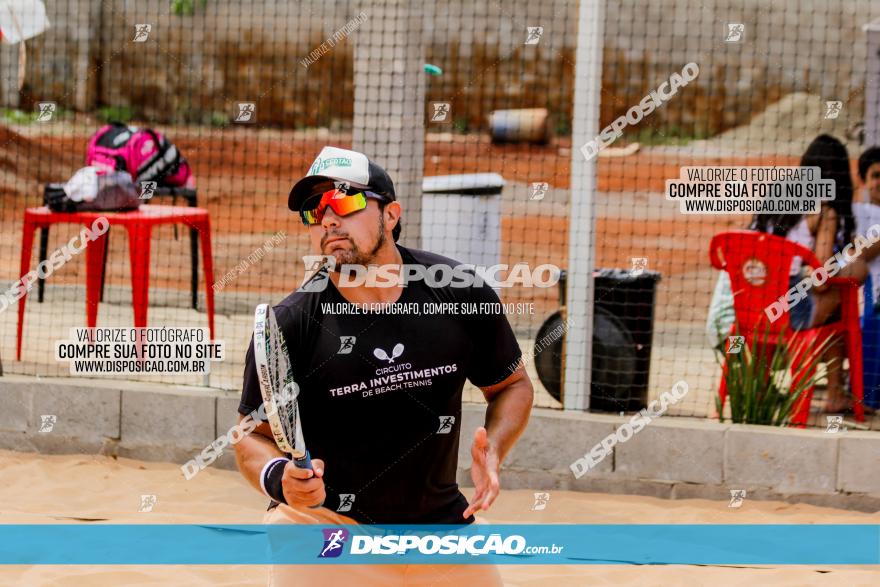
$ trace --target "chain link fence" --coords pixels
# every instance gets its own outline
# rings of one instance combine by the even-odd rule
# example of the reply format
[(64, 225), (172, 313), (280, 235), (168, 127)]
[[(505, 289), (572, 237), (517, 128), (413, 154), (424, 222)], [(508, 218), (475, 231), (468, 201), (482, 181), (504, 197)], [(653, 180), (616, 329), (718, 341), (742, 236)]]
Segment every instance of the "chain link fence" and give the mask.
[[(835, 204), (834, 252), (868, 229), (880, 202), (880, 190), (859, 174), (857, 159), (873, 143), (880, 71), (877, 36), (867, 25), (880, 17), (880, 6), (867, 0), (817, 1), (809, 3), (559, 0), (541, 3), (447, 1), (420, 6), (390, 1), (269, 2), (65, 0), (47, 5), (48, 29), (24, 42), (0, 46), (0, 219), (3, 237), (0, 276), (7, 287), (69, 241), (81, 227), (56, 222), (23, 251), (24, 210), (45, 205), (45, 184), (68, 181), (85, 162), (89, 139), (110, 120), (155, 129), (174, 143), (193, 169), (189, 190), (160, 190), (140, 206), (202, 207), (210, 217), (213, 284), (206, 278), (203, 245), (184, 223), (155, 226), (148, 244), (110, 227), (96, 325), (126, 327), (133, 325), (133, 268), (148, 257), (148, 326), (208, 327), (208, 290), (213, 293), (215, 338), (224, 341), (227, 356), (209, 374), (125, 374), (123, 378), (239, 390), (256, 303), (279, 301), (301, 284), (311, 247), (308, 232), (287, 206), (287, 193), (325, 145), (360, 150), (390, 171), (403, 207), (402, 246), (427, 249), (469, 263), (557, 267), (547, 287), (515, 285), (498, 290), (525, 356), (540, 407), (617, 412), (638, 410), (683, 379), (690, 390), (668, 413), (703, 418), (715, 416), (722, 362), (732, 357), (725, 334), (712, 340), (706, 325), (720, 273), (709, 261), (710, 241), (721, 232), (755, 228), (752, 213), (686, 213), (666, 191), (688, 168), (797, 167), (811, 142), (822, 133), (836, 138), (847, 151), (853, 188), (849, 207), (838, 182)], [(87, 323), (86, 282), (88, 255), (73, 255), (27, 295), (18, 359), (19, 300), (8, 290), (0, 317), (0, 358), (5, 372), (48, 377), (70, 376), (69, 363), (56, 360), (55, 342)], [(838, 349), (836, 363), (818, 371), (809, 425), (826, 426), (826, 415), (842, 413), (853, 390), (851, 353)], [(858, 294), (863, 318), (865, 404), (880, 402), (877, 337), (864, 287)], [(825, 246), (812, 219), (804, 214), (808, 234), (802, 242), (821, 256)], [(800, 214), (767, 230), (795, 240)], [(863, 257), (869, 299), (877, 261)], [(468, 388), (466, 400), (483, 401), (478, 389)], [(876, 430), (880, 424), (870, 413), (862, 426)]]

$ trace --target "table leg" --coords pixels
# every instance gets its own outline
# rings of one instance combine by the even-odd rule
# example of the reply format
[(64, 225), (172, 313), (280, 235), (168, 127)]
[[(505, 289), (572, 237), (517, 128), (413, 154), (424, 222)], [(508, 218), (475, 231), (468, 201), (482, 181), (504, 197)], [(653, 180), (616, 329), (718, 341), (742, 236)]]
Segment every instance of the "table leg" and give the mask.
[(198, 247), (199, 234), (197, 230), (191, 228), (190, 233), (191, 270), (191, 287), (192, 307), (195, 311), (197, 308), (198, 272)]
[(149, 275), (151, 226), (143, 224), (129, 224), (127, 228), (129, 236), (130, 260), (132, 284), (132, 301), (134, 317), (134, 326), (140, 328), (147, 326), (149, 283)]
[(103, 235), (107, 240), (104, 247), (103, 261), (101, 273), (100, 302), (104, 301), (105, 282), (106, 276), (107, 260), (109, 256), (108, 252), (109, 246), (109, 241), (110, 227), (108, 226), (107, 232)]
[[(20, 275), (23, 279), (28, 272), (34, 237), (34, 232), (36, 228), (35, 224), (25, 216), (22, 237), (22, 246), (20, 258)], [(26, 302), (27, 290), (23, 289), (19, 299), (18, 312), (16, 357), (19, 362), (21, 359), (22, 340), (23, 334), (24, 314)]]
[(215, 337), (214, 312), (214, 291), (213, 289), (214, 283), (212, 253), (210, 227), (210, 219), (206, 218), (197, 228), (200, 235), (206, 286), (206, 302), (210, 334), (212, 341)]
[[(198, 251), (199, 233), (196, 229), (192, 228), (190, 230), (191, 268), (191, 286), (192, 308), (197, 311), (198, 271)], [(183, 190), (183, 196), (186, 200), (189, 207), (197, 207), (197, 197), (195, 191)]]
[(107, 232), (96, 238), (93, 242), (84, 242), (86, 249), (86, 303), (87, 325), (90, 329), (96, 327), (99, 304), (102, 296), (102, 285), (104, 278), (104, 272), (107, 242)]
[[(39, 257), (39, 261), (41, 262), (46, 260), (48, 255), (48, 247), (49, 227), (45, 226), (40, 228)], [(41, 278), (38, 278), (38, 302), (43, 303), (44, 299), (45, 279)]]

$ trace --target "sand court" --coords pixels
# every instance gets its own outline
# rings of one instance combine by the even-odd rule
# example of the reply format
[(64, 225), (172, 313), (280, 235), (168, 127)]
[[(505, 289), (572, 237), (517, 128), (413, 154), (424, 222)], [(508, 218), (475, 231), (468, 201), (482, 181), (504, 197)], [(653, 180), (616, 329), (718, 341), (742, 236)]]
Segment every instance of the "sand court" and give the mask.
[[(0, 487), (0, 524), (98, 524), (103, 523), (182, 524), (205, 523), (258, 524), (262, 522), (266, 501), (247, 485), (239, 473), (210, 468), (186, 482), (177, 465), (89, 455), (52, 456), (0, 451), (0, 466), (4, 481)], [(880, 524), (880, 513), (869, 514), (804, 505), (746, 500), (740, 509), (729, 509), (726, 502), (693, 499), (672, 501), (639, 496), (553, 491), (544, 511), (532, 511), (534, 490), (503, 490), (491, 511), (480, 514), (490, 523), (674, 524), (731, 523), (770, 524)], [(768, 567), (596, 565), (540, 566), (521, 565), (500, 567), (505, 586), (553, 587), (591, 585), (733, 586), (876, 585), (879, 571), (873, 567), (811, 565)], [(266, 584), (266, 567), (237, 565), (221, 566), (0, 566), (0, 584), (14, 586), (110, 586), (183, 585), (257, 586)], [(140, 512), (142, 495), (157, 496), (151, 512)], [(449, 584), (439, 577), (437, 585)]]

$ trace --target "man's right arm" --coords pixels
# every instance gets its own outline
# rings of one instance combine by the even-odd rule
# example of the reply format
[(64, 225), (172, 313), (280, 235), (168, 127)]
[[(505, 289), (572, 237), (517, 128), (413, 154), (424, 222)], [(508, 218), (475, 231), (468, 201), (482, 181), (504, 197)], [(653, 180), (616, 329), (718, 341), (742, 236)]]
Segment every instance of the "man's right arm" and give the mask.
[[(266, 470), (267, 480), (261, 479), (267, 464), (276, 459), (287, 457), (277, 446), (269, 424), (261, 419), (261, 410), (256, 408), (263, 404), (259, 381), (255, 363), (253, 341), (252, 339), (246, 352), (241, 401), (239, 405), (239, 420), (240, 424), (245, 418), (255, 417), (255, 422), (249, 422), (242, 428), (249, 429), (256, 424), (251, 433), (244, 436), (235, 446), (236, 459), (240, 472), (254, 488), (265, 494), (261, 481), (268, 481), (270, 496), (277, 501), (284, 501), (290, 505), (316, 506), (322, 504), (325, 498), (325, 492), (323, 480), (324, 464), (320, 459), (312, 459), (313, 470), (300, 469), (290, 462), (274, 465)], [(279, 472), (281, 472), (281, 480), (279, 488)]]
[[(270, 460), (285, 456), (277, 447), (272, 438), (272, 434), (268, 422), (259, 422), (251, 434), (244, 437), (235, 445), (236, 460), (239, 470), (253, 487), (262, 493), (260, 482), (260, 475), (263, 468)], [(239, 423), (241, 424), (246, 416), (239, 414)]]
[[(254, 488), (263, 493), (260, 477), (266, 464), (274, 459), (286, 457), (278, 448), (273, 439), (271, 429), (267, 422), (259, 422), (253, 432), (240, 440), (235, 446), (236, 461), (239, 469), (244, 477)], [(316, 507), (324, 502), (326, 495), (323, 479), (324, 465), (322, 459), (312, 459), (313, 470), (300, 469), (291, 461), (285, 465), (282, 480), (284, 498), (289, 505)], [(247, 417), (239, 414), (239, 423)]]

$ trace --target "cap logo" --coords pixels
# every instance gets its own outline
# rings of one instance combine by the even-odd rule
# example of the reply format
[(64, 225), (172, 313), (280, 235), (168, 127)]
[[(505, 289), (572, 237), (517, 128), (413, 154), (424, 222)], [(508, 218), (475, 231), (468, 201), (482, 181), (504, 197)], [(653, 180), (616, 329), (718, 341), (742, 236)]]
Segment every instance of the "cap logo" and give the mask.
[(344, 167), (352, 167), (352, 159), (344, 157), (331, 158), (322, 160), (319, 156), (313, 163), (310, 169), (309, 174), (310, 176), (319, 174), (324, 170), (331, 166)]

